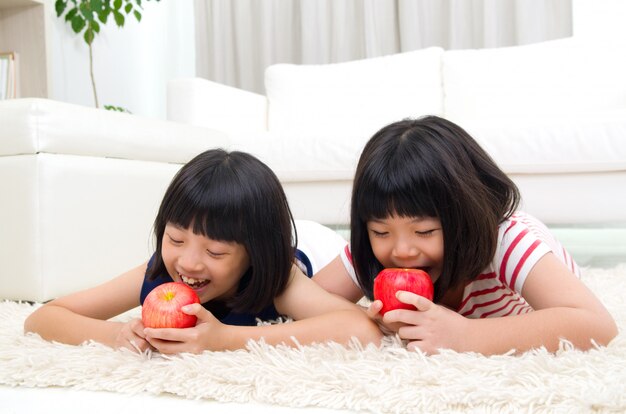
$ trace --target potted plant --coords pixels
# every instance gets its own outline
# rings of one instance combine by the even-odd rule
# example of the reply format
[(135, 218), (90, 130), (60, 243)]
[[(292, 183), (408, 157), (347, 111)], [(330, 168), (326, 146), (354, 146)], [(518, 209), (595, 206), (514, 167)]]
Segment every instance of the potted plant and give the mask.
[[(93, 60), (92, 45), (95, 38), (100, 32), (100, 24), (106, 24), (108, 19), (112, 17), (119, 28), (124, 27), (127, 17), (131, 15), (139, 22), (141, 21), (142, 0), (55, 0), (55, 8), (57, 17), (63, 17), (77, 35), (83, 33), (83, 38), (89, 49), (89, 67), (95, 106), (99, 107), (97, 92), (93, 70)], [(105, 105), (105, 109), (129, 112), (125, 109), (117, 106), (109, 105)]]

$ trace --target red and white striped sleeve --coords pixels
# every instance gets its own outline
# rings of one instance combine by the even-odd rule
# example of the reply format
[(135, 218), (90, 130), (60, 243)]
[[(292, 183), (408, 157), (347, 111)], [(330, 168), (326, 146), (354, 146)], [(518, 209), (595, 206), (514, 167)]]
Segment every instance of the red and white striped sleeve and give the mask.
[(494, 268), (500, 281), (516, 292), (521, 293), (524, 282), (533, 267), (546, 253), (551, 252), (565, 264), (574, 273), (579, 275), (579, 268), (569, 254), (554, 237), (543, 223), (526, 213), (518, 212), (501, 226), (498, 239), (499, 244), (494, 259)]

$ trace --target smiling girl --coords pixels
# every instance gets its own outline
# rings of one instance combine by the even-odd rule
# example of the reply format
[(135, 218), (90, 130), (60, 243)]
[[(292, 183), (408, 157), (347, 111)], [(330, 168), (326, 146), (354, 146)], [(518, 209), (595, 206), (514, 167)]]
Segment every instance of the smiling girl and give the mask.
[(431, 116), (419, 119), (400, 121), (384, 127), (369, 140), (360, 157), (354, 180), (351, 207), (350, 242), (336, 259), (314, 276), (314, 280), (329, 291), (356, 302), (364, 295), (372, 300), (373, 280), (380, 270), (392, 267), (419, 268), (429, 272), (435, 287), (434, 302), (406, 291), (397, 293), (398, 300), (414, 306), (417, 310), (393, 310), (380, 317), (381, 301), (374, 301), (367, 312), (383, 326), (408, 341), (408, 346), (431, 354), (442, 348), (487, 354), (504, 353), (512, 349), (523, 351), (543, 346), (552, 351), (558, 349), (560, 339), (567, 339), (582, 350), (592, 347), (594, 342), (606, 345), (617, 333), (616, 324), (602, 304), (580, 280), (578, 267), (570, 255), (536, 218), (517, 210), (520, 196), (515, 185), (470, 135), (456, 124), (439, 117)]
[[(302, 344), (331, 340), (345, 344), (354, 336), (364, 343), (379, 342), (381, 334), (377, 326), (353, 303), (325, 291), (308, 277), (323, 264), (325, 259), (311, 254), (316, 248), (307, 248), (308, 254), (296, 248), (295, 225), (283, 190), (274, 173), (262, 162), (247, 153), (209, 150), (189, 161), (175, 176), (165, 194), (155, 221), (156, 251), (148, 261), (99, 286), (54, 300), (42, 306), (27, 318), (24, 331), (38, 333), (45, 339), (71, 344), (92, 340), (117, 348), (127, 348), (139, 351), (154, 349), (163, 353), (200, 352), (207, 350), (229, 350), (243, 348), (249, 340), (263, 339), (269, 344), (285, 343), (293, 346), (292, 336)], [(196, 291), (202, 303), (187, 306), (183, 311), (198, 318), (197, 326), (184, 329), (146, 329), (139, 318), (124, 322), (110, 321), (113, 317), (140, 305), (153, 287), (172, 281), (185, 283)], [(298, 246), (336, 245), (338, 236), (329, 230), (325, 231), (308, 223)], [(282, 315), (294, 318), (291, 323), (257, 326), (257, 320), (272, 320)]]

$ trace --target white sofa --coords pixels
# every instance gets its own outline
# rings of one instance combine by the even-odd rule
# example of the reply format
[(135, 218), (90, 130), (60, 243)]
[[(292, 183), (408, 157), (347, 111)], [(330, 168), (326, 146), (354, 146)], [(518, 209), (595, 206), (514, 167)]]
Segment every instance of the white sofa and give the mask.
[(105, 280), (141, 262), (152, 252), (151, 225), (166, 185), (183, 163), (211, 146), (245, 150), (254, 153), (269, 164), (281, 178), (296, 218), (346, 226), (348, 220), (350, 189), (355, 164), (364, 142), (382, 125), (400, 118), (432, 113), (450, 117), (474, 134), (522, 189), (526, 209), (550, 224), (626, 224), (626, 79), (626, 53), (621, 50), (580, 45), (570, 39), (542, 44), (490, 50), (449, 51), (433, 48), (398, 55), (340, 64), (314, 66), (274, 65), (266, 73), (267, 98), (200, 79), (173, 80), (169, 85), (168, 110), (170, 122), (40, 99), (0, 101), (0, 216), (4, 219), (0, 233), (0, 299), (44, 301)]
[(397, 120), (434, 113), (457, 122), (475, 137), (521, 188), (524, 203), (523, 208), (551, 225), (598, 225), (626, 223), (626, 150), (626, 46), (622, 44), (593, 44), (574, 37), (529, 45), (494, 49), (445, 51), (436, 47), (388, 56), (336, 64), (314, 65), (279, 64), (268, 67), (265, 73), (265, 96), (222, 85), (200, 78), (176, 79), (168, 83), (168, 119), (229, 132), (235, 147), (252, 152), (272, 166), (286, 185), (295, 211), (302, 217), (329, 223), (347, 224), (351, 182), (357, 158), (364, 143), (380, 127)]

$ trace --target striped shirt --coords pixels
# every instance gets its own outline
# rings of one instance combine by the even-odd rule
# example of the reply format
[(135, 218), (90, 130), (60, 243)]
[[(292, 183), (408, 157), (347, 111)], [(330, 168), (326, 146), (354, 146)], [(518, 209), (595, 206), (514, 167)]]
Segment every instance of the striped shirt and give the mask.
[[(462, 300), (457, 312), (469, 318), (482, 318), (524, 314), (533, 310), (521, 295), (523, 285), (530, 271), (540, 258), (550, 251), (559, 259), (575, 274), (580, 277), (580, 269), (571, 256), (555, 238), (544, 224), (530, 215), (522, 212), (516, 212), (510, 219), (504, 222), (499, 226), (497, 247), (493, 260), (486, 269), (465, 287)], [(350, 251), (347, 245), (341, 255), (343, 263), (354, 282), (358, 285)]]

